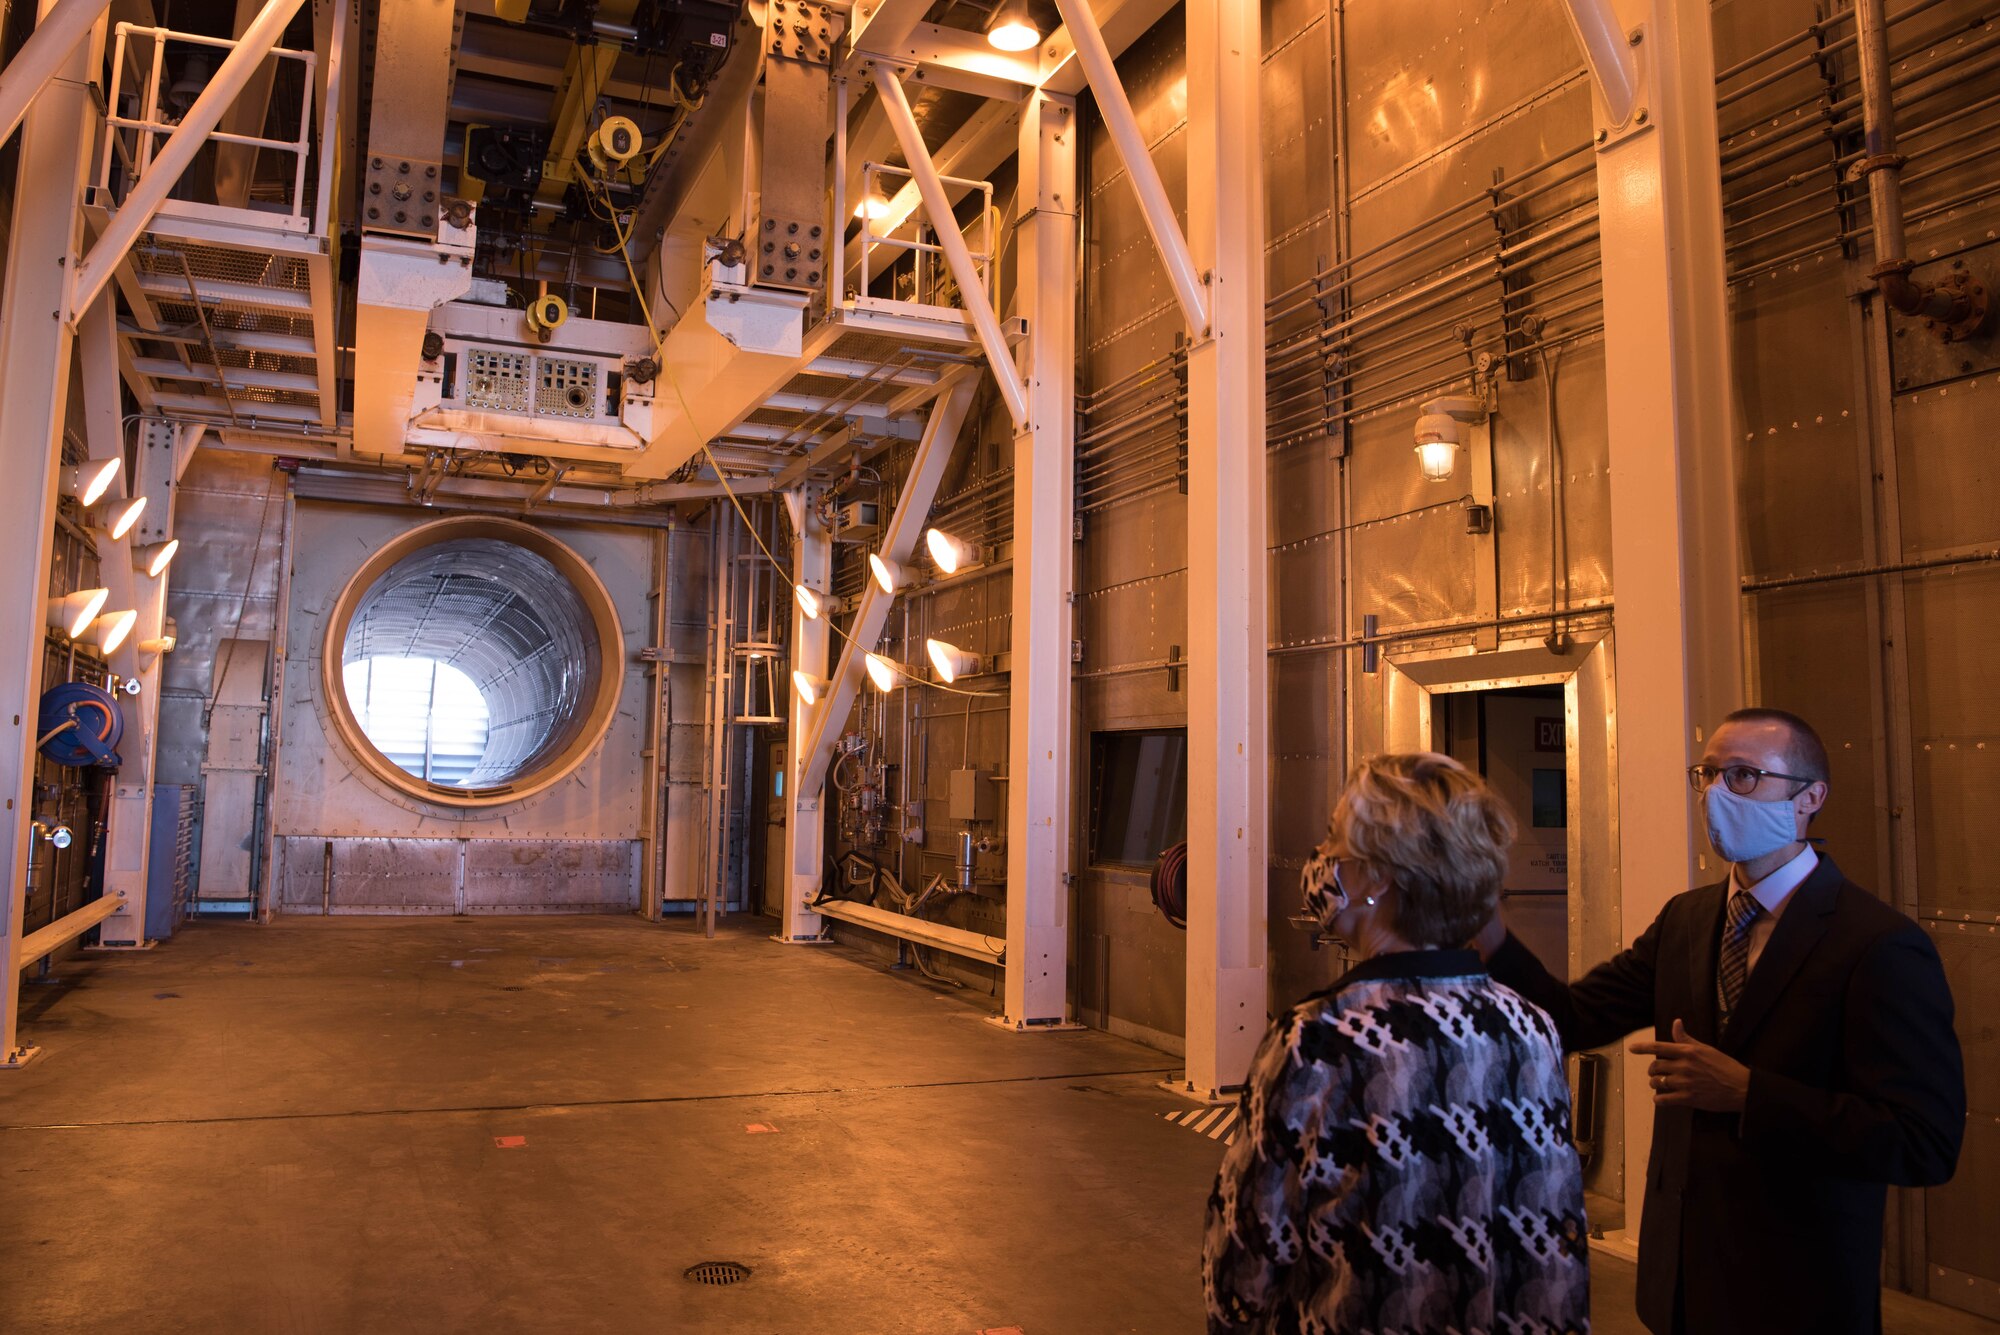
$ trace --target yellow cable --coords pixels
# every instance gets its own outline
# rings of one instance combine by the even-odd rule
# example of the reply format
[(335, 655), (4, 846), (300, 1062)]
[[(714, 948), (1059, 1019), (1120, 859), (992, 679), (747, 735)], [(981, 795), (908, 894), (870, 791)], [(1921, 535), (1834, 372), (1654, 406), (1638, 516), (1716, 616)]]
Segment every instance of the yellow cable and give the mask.
[[(754, 541), (795, 597), (799, 586), (784, 571), (784, 566), (770, 549), (739, 498), (729, 484), (721, 464), (714, 455), (704, 434), (696, 426), (691, 407), (669, 362), (662, 355), (664, 338), (650, 313), (650, 307), (629, 255), (629, 234), (617, 221), (617, 210), (613, 206), (611, 222), (619, 237), (619, 253), (623, 260), (650, 337), (654, 339), (654, 359), (670, 384), (691, 428), (695, 431), (702, 452), (715, 474), (719, 484)], [(958, 695), (972, 697), (992, 697), (1006, 694), (1001, 692), (967, 690), (936, 681), (919, 681), (905, 664), (887, 659), (906, 677), (918, 684)], [(826, 624), (829, 631), (856, 648), (861, 647), (828, 616)]]

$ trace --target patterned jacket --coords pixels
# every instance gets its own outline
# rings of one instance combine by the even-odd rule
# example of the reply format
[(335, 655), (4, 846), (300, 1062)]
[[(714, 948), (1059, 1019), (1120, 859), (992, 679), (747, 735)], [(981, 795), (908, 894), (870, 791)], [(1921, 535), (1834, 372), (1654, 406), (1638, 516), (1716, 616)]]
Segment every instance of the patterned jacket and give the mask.
[(1547, 1016), (1486, 974), (1472, 951), (1424, 951), (1374, 957), (1278, 1018), (1253, 1061), (1238, 1129), (1208, 1203), (1204, 1247), (1204, 1284), (1210, 1333), (1246, 1331), (1304, 1335), (1557, 1335), (1588, 1330), (1587, 1238), (1579, 1163), (1570, 1142), (1568, 1093), (1558, 1036)]

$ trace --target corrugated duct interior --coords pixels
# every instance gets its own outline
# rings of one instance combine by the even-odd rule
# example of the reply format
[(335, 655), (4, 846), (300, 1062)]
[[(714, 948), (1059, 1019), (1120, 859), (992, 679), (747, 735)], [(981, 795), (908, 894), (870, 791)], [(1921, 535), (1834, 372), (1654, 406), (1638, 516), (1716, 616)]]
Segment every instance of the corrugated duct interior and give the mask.
[(514, 544), (490, 538), (467, 538), (440, 542), (409, 555), (384, 572), (361, 599), (344, 639), (343, 663), (382, 657), (432, 660), (464, 671), (485, 698), (489, 718), (485, 753), (458, 787), (479, 788), (504, 784), (562, 748), (582, 720), (603, 655), (595, 627), (572, 583), (545, 558)]

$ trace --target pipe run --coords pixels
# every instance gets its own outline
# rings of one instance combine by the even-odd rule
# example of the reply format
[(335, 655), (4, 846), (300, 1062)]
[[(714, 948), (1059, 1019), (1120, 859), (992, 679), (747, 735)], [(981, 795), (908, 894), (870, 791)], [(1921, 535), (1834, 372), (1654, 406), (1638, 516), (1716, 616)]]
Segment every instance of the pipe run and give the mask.
[(1855, 0), (1866, 155), (1850, 171), (1867, 180), (1876, 264), (1871, 272), (1888, 304), (1903, 315), (1935, 322), (1944, 341), (1973, 336), (1987, 323), (1989, 308), (1986, 290), (1966, 271), (1960, 270), (1944, 283), (1916, 282), (1909, 277), (1916, 263), (1907, 255), (1902, 193), (1903, 156), (1896, 151), (1896, 131), (1884, 0)]

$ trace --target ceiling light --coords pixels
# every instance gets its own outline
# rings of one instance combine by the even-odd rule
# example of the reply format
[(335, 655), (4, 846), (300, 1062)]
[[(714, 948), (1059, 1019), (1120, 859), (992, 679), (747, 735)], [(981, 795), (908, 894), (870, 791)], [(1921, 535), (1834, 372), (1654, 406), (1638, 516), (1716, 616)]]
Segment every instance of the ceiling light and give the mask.
[(104, 500), (92, 508), (88, 517), (88, 527), (106, 533), (113, 540), (123, 540), (136, 524), (146, 505), (147, 497), (141, 496), (127, 500)]
[(880, 655), (871, 652), (865, 656), (865, 665), (869, 678), (878, 691), (886, 693), (895, 689), (902, 674), (898, 666)]
[(100, 614), (90, 625), (85, 638), (102, 652), (107, 655), (115, 651), (127, 638), (136, 622), (137, 612), (134, 608)]
[(857, 204), (854, 211), (854, 217), (867, 221), (875, 221), (886, 217), (890, 211), (890, 201), (879, 193), (869, 192)]
[(60, 486), (63, 493), (76, 499), (85, 506), (93, 505), (101, 498), (117, 476), (123, 460), (115, 456), (103, 459), (92, 459), (80, 464), (65, 466), (60, 473)]
[(171, 539), (166, 542), (139, 546), (133, 549), (134, 568), (143, 569), (149, 577), (158, 578), (164, 573), (174, 558), (180, 544), (179, 539)]
[(1032, 19), (1026, 0), (1004, 0), (993, 13), (986, 30), (987, 40), (996, 49), (1009, 52), (1027, 51), (1035, 47), (1041, 40), (1041, 32)]
[(930, 528), (926, 536), (926, 543), (934, 563), (941, 574), (952, 575), (984, 565), (980, 551), (976, 546), (962, 541), (936, 528)]
[(808, 673), (801, 669), (792, 671), (792, 680), (795, 690), (804, 704), (810, 707), (816, 705), (829, 684), (826, 679)]
[(901, 565), (884, 557), (878, 553), (871, 553), (868, 559), (871, 572), (875, 581), (884, 593), (893, 594), (907, 582), (906, 573)]
[(927, 650), (932, 663), (942, 681), (948, 684), (962, 676), (978, 674), (981, 667), (980, 657), (941, 640), (928, 639)]
[(107, 588), (94, 588), (75, 591), (61, 597), (47, 600), (47, 621), (50, 626), (62, 630), (69, 639), (79, 638), (95, 619), (110, 595)]

